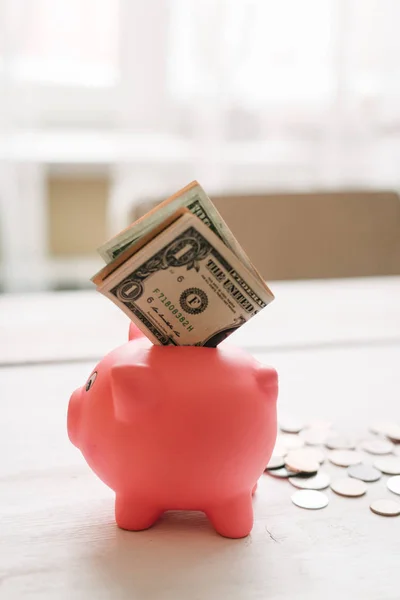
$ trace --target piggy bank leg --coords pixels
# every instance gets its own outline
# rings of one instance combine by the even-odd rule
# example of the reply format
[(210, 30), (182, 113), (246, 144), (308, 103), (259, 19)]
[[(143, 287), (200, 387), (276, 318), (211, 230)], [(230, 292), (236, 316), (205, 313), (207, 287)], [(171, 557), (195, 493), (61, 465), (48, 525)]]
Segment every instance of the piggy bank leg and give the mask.
[(253, 512), (251, 491), (247, 494), (244, 494), (228, 501), (218, 506), (213, 507), (206, 512), (209, 519), (218, 533), (225, 537), (232, 538), (240, 538), (245, 537), (250, 534), (253, 524)]
[(133, 531), (138, 531), (150, 528), (158, 519), (161, 515), (163, 511), (155, 507), (145, 500), (119, 494), (117, 494), (115, 504), (115, 517), (117, 525), (122, 529)]

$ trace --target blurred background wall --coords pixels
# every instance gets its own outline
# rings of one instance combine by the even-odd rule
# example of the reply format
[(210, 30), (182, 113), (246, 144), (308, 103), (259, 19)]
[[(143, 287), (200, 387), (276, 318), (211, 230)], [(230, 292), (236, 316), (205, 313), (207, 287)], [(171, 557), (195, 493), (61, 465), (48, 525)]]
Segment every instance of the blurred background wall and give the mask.
[(153, 204), (195, 179), (201, 183), (267, 279), (400, 273), (400, 35), (400, 1), (391, 0), (181, 0), (0, 0), (0, 285), (3, 292), (88, 287), (90, 277), (102, 264), (94, 249)]

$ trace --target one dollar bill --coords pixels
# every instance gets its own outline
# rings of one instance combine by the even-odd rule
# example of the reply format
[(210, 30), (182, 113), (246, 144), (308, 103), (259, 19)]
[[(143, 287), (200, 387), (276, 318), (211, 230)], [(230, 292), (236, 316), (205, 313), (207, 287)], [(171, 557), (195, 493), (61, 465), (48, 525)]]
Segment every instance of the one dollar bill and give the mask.
[(273, 300), (274, 296), (264, 282), (260, 281), (222, 241), (218, 236), (193, 213), (185, 212), (148, 243), (142, 247), (98, 285), (98, 290), (112, 301), (128, 315), (151, 341), (159, 345), (185, 345), (214, 347)]
[(130, 226), (108, 241), (97, 250), (107, 264), (111, 263), (125, 250), (136, 243), (143, 237), (173, 214), (178, 208), (186, 208), (195, 215), (212, 231), (220, 238), (227, 247), (231, 249), (253, 274), (257, 279), (261, 278), (248, 257), (213, 204), (197, 181), (194, 181), (150, 211)]

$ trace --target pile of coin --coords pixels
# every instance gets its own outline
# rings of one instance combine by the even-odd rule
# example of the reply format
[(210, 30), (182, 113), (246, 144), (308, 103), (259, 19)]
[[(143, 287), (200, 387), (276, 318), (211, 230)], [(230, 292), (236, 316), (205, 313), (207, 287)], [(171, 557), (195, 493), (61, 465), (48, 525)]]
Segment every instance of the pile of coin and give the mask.
[[(329, 505), (329, 496), (320, 490), (330, 490), (339, 496), (351, 498), (362, 496), (368, 492), (368, 484), (382, 480), (388, 475), (382, 498), (370, 502), (370, 509), (373, 513), (384, 516), (400, 516), (400, 502), (396, 500), (393, 494), (400, 496), (400, 456), (396, 447), (400, 448), (400, 426), (392, 422), (373, 423), (369, 428), (371, 435), (358, 439), (334, 432), (330, 422), (316, 421), (305, 424), (293, 418), (279, 422), (280, 430), (273, 453), (265, 471), (270, 476), (287, 480), (294, 487), (299, 489), (290, 497), (294, 505), (307, 509), (322, 509)], [(332, 480), (330, 474), (325, 471), (322, 466), (325, 461), (346, 470), (345, 475)]]

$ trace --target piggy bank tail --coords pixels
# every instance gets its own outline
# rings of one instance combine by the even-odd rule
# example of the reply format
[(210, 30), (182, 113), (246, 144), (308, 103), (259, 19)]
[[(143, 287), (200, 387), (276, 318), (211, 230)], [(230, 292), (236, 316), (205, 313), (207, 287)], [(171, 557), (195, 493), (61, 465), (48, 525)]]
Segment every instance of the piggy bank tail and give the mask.
[(128, 337), (129, 341), (136, 339), (145, 337), (144, 335), (138, 327), (132, 322), (131, 321), (129, 328), (129, 332)]

